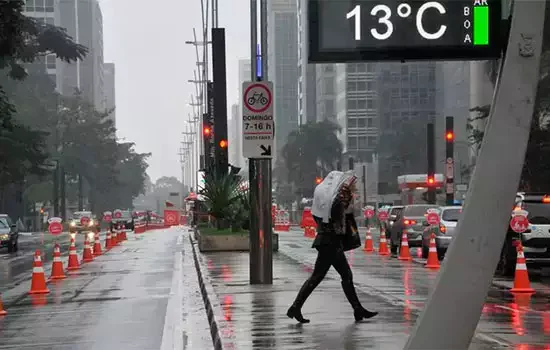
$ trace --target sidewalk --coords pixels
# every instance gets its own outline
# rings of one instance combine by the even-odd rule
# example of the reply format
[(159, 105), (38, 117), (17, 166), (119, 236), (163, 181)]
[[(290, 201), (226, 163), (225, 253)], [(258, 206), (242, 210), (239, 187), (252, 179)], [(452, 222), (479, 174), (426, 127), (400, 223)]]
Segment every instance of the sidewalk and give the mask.
[[(185, 245), (187, 233), (179, 227), (136, 235), (128, 232), (128, 240), (91, 262), (82, 265), (80, 270), (68, 275), (67, 279), (47, 284), (51, 294), (31, 296), (27, 294), (30, 283), (14, 287), (5, 294), (4, 301), (8, 315), (0, 320), (0, 349), (86, 349), (116, 350), (123, 349), (141, 350), (206, 349), (213, 347), (196, 283), (197, 279), (188, 241)], [(50, 276), (47, 268), (45, 276)]]

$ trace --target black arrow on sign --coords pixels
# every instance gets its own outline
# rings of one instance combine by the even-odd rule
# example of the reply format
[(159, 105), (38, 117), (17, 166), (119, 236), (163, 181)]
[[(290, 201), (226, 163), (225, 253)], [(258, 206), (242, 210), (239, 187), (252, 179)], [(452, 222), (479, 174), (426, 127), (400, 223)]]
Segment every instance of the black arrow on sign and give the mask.
[(260, 148), (262, 149), (263, 153), (261, 153), (261, 156), (271, 156), (271, 146), (267, 146), (267, 147), (263, 145), (261, 145)]

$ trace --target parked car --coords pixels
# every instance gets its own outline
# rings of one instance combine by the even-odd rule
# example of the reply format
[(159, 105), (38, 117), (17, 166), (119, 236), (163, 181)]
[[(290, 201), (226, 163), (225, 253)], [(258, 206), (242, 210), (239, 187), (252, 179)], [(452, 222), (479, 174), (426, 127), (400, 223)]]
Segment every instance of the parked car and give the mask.
[(0, 214), (0, 248), (7, 248), (9, 253), (18, 252), (18, 244), (19, 232), (17, 226), (11, 219), (7, 214)]
[(462, 212), (462, 206), (444, 206), (439, 208), (440, 214), (440, 224), (436, 226), (431, 226), (428, 222), (424, 222), (425, 229), (423, 233), (422, 248), (422, 256), (424, 259), (428, 259), (429, 248), (429, 244), (432, 233), (435, 234), (435, 240), (439, 259), (443, 259), (446, 252), (451, 243), (455, 233), (457, 224)]
[[(69, 233), (86, 233), (94, 230), (96, 223), (91, 212), (89, 211), (78, 211), (73, 213), (73, 215), (69, 223)], [(83, 218), (89, 218), (88, 222), (85, 224), (81, 223)]]
[(388, 213), (389, 215), (387, 220), (381, 223), (382, 224), (384, 229), (385, 229), (387, 239), (390, 239), (391, 228), (397, 219), (402, 210), (403, 210), (404, 206), (393, 206), (388, 209)]
[(425, 228), (424, 223), (426, 219), (425, 216), (427, 210), (433, 208), (438, 208), (438, 205), (418, 204), (414, 204), (412, 205), (406, 205), (398, 215), (391, 228), (390, 243), (391, 253), (396, 254), (401, 244), (401, 239), (403, 232), (406, 232), (408, 241), (409, 247), (422, 247), (423, 232)]
[(513, 276), (515, 269), (517, 254), (516, 248), (517, 242), (521, 241), (523, 248), (527, 264), (537, 267), (550, 266), (550, 195), (537, 193), (526, 193), (522, 192), (517, 194), (515, 202), (515, 206), (514, 210), (520, 209), (528, 212), (529, 225), (527, 230), (521, 234), (516, 233), (508, 226), (506, 237), (501, 253), (496, 273), (506, 276)]

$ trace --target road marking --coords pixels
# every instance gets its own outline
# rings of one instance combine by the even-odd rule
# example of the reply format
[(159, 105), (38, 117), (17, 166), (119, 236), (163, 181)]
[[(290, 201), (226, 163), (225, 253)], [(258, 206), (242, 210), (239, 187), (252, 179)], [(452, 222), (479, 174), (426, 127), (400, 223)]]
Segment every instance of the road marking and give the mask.
[(174, 269), (171, 288), (167, 305), (162, 338), (160, 350), (168, 350), (183, 349), (183, 322), (182, 317), (183, 313), (182, 306), (182, 286), (183, 282), (182, 269), (182, 256), (180, 251), (175, 253), (174, 264)]

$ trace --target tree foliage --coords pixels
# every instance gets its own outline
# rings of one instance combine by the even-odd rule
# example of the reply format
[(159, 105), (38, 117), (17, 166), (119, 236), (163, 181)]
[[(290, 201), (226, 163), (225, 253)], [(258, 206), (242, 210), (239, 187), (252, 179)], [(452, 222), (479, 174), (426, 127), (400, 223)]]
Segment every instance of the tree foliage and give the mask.
[[(550, 9), (550, 4), (547, 4), (545, 24), (544, 32), (543, 51), (541, 59), (540, 76), (535, 103), (535, 108), (532, 119), (529, 139), (522, 171), (522, 176), (520, 181), (519, 190), (545, 192), (550, 191), (550, 183), (548, 180), (550, 173), (550, 132), (548, 121), (550, 109)], [(469, 133), (469, 140), (471, 144), (479, 150), (484, 134), (485, 130), (478, 127), (476, 122), (480, 120), (486, 120), (489, 116), (491, 105), (485, 105), (483, 106), (476, 106), (470, 110), (475, 113), (469, 120), (467, 126)], [(486, 65), (486, 73), (493, 84), (495, 84), (499, 67), (499, 61), (488, 61)]]
[(338, 125), (326, 119), (325, 121), (301, 125), (299, 129), (292, 132), (288, 135), (287, 142), (283, 147), (282, 152), (285, 169), (277, 169), (278, 173), (287, 175), (287, 179), (279, 179), (294, 185), (295, 193), (307, 196), (311, 196), (314, 190), (316, 177), (325, 175), (336, 168), (336, 163), (341, 160), (342, 149), (342, 145), (337, 136), (337, 132), (341, 131)]

